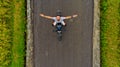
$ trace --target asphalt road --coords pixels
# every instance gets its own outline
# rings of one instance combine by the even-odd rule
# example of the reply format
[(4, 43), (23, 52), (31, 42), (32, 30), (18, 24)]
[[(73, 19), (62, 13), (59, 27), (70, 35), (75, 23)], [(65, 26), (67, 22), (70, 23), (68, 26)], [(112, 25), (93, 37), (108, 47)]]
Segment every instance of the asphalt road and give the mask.
[[(92, 67), (92, 43), (93, 19), (93, 0), (33, 0), (31, 1), (32, 7), (32, 15), (33, 19), (32, 20), (33, 24), (34, 42), (34, 67)], [(51, 31), (54, 29), (51, 25), (51, 23), (54, 21), (46, 19), (39, 16), (40, 13), (43, 13), (47, 15), (54, 16), (56, 15), (56, 11), (59, 9), (62, 10), (64, 16), (76, 14), (80, 15), (78, 17), (71, 20), (65, 20), (65, 21), (67, 24), (66, 30), (63, 34), (63, 40), (58, 42), (56, 33)]]

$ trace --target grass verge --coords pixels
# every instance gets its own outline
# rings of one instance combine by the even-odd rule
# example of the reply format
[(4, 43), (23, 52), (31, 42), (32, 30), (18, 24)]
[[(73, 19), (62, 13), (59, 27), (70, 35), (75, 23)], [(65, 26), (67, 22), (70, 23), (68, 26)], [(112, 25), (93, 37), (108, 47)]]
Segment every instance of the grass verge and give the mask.
[(100, 34), (101, 40), (101, 67), (120, 67), (120, 0), (101, 0), (101, 9), (100, 7), (101, 11), (101, 36)]
[(14, 16), (13, 14), (14, 20), (14, 28), (13, 26), (14, 30), (12, 31), (14, 31), (13, 35), (13, 39), (12, 54), (12, 63), (11, 67), (24, 67), (25, 63), (24, 56), (25, 58), (25, 29), (26, 25), (25, 27), (26, 22), (25, 19), (26, 21), (25, 16), (25, 9), (26, 11), (25, 6), (25, 0), (13, 0), (14, 4)]
[(25, 61), (24, 59), (25, 55), (25, 37), (24, 39), (25, 35), (25, 26), (26, 22), (25, 17), (25, 0), (0, 0), (0, 67), (24, 67)]

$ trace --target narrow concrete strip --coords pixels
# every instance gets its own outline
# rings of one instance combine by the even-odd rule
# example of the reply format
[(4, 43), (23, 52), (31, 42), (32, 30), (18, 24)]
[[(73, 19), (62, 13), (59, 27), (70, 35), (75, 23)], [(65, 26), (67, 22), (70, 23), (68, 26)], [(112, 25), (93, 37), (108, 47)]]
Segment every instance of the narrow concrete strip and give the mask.
[(27, 0), (27, 41), (26, 39), (27, 43), (26, 41), (27, 45), (26, 48), (27, 46), (26, 55), (26, 67), (33, 67), (33, 57), (32, 59), (33, 53), (33, 35), (32, 30), (31, 17), (31, 4), (30, 6), (31, 1), (29, 0)]
[(93, 67), (100, 67), (100, 0), (94, 0), (94, 19), (93, 32)]

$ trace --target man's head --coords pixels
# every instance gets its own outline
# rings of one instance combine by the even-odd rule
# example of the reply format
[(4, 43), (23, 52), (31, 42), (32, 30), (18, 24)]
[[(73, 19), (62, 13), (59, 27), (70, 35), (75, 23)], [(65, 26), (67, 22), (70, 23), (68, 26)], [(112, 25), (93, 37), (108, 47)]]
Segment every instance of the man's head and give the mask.
[(56, 16), (56, 18), (59, 22), (60, 19), (60, 16)]

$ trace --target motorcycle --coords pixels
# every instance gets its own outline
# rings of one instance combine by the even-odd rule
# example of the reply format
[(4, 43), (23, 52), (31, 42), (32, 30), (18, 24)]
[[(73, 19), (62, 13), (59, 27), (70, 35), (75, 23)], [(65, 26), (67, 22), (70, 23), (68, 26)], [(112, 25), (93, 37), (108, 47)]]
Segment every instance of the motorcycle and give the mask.
[[(62, 39), (63, 26), (61, 22), (58, 22), (56, 25), (56, 27), (57, 37), (60, 42)], [(57, 13), (57, 15), (61, 16), (62, 14), (60, 10), (58, 10)]]
[(62, 34), (63, 30), (62, 32), (63, 26), (61, 23), (57, 23), (56, 26), (56, 31), (58, 36), (58, 40), (61, 41), (62, 39)]

